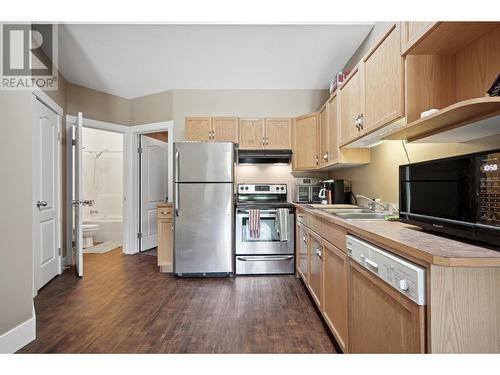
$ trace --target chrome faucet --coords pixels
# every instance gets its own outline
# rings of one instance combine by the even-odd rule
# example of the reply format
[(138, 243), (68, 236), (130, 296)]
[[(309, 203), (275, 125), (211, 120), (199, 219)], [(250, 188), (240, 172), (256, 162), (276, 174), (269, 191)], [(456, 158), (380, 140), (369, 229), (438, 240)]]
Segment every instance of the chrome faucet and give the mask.
[(390, 204), (388, 203), (382, 203), (377, 201), (373, 198), (370, 198), (366, 196), (359, 194), (356, 195), (357, 200), (358, 198), (362, 198), (368, 201), (369, 201), (368, 207), (372, 210), (375, 211), (377, 205), (382, 208), (383, 211), (389, 211), (390, 207)]

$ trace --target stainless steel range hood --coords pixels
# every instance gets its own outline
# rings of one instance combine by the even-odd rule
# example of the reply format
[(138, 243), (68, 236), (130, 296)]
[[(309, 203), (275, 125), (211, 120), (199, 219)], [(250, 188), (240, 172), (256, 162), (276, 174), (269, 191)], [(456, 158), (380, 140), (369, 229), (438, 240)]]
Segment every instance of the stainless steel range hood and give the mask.
[(291, 160), (292, 152), (291, 150), (238, 150), (238, 163), (241, 164), (289, 164)]

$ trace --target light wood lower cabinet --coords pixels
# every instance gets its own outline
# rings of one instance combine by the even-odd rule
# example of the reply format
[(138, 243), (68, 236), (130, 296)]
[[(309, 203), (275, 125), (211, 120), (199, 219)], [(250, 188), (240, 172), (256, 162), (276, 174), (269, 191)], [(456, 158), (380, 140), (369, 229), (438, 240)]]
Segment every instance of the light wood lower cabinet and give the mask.
[(323, 261), (324, 267), (323, 271), (324, 275), (324, 283), (323, 288), (324, 292), (323, 301), (323, 315), (327, 324), (336, 338), (343, 351), (346, 352), (348, 344), (348, 307), (347, 284), (348, 258), (344, 252), (328, 242), (323, 241)]
[(322, 242), (321, 238), (311, 231), (309, 234), (309, 285), (311, 294), (317, 305), (321, 310), (323, 298), (323, 275)]
[(425, 353), (425, 306), (419, 306), (353, 261), (349, 261), (349, 341), (348, 345), (350, 353)]
[(296, 242), (296, 246), (297, 272), (307, 286), (309, 281), (308, 276), (309, 275), (308, 268), (308, 242), (308, 235), (305, 227), (301, 224), (297, 222), (296, 229), (296, 235), (297, 237)]
[(157, 260), (161, 272), (173, 272), (173, 231), (174, 227), (173, 216), (173, 205), (169, 203), (158, 205), (157, 211), (158, 251)]

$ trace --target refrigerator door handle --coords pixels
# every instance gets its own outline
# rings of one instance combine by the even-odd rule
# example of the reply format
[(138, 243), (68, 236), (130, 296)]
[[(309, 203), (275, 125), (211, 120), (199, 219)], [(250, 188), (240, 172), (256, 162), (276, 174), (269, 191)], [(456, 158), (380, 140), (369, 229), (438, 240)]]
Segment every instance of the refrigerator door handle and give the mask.
[(178, 183), (175, 183), (175, 200), (174, 204), (175, 208), (175, 214), (178, 218), (179, 216), (179, 187)]
[(179, 182), (179, 177), (180, 159), (180, 155), (179, 150), (176, 150), (175, 157), (175, 164), (176, 162), (175, 171), (175, 182)]

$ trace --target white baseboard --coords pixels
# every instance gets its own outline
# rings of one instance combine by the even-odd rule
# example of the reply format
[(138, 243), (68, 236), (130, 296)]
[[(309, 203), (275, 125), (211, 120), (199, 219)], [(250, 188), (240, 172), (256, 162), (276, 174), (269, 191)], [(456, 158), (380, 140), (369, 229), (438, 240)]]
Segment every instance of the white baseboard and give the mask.
[(36, 318), (34, 308), (33, 310), (33, 314), (31, 318), (17, 326), (0, 336), (0, 353), (14, 353), (32, 341), (36, 338)]

